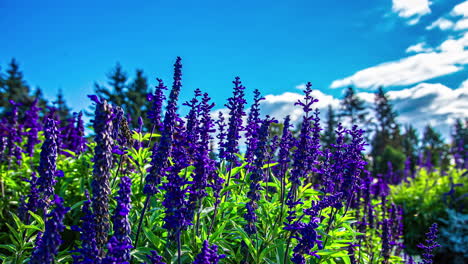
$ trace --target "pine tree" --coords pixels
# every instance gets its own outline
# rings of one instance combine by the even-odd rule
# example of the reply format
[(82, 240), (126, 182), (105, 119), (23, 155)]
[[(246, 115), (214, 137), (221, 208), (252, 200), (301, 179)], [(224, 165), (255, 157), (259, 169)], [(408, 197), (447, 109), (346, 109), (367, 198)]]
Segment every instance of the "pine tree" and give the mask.
[(71, 110), (67, 105), (64, 98), (63, 94), (62, 89), (59, 89), (58, 94), (57, 92), (57, 97), (56, 101), (52, 102), (54, 103), (57, 110), (57, 115), (61, 121), (65, 121), (71, 118), (72, 117), (71, 112)]
[(348, 120), (352, 125), (359, 124), (363, 125), (367, 123), (366, 117), (368, 113), (364, 104), (364, 101), (358, 97), (354, 90), (353, 86), (349, 86), (345, 92), (344, 97), (341, 103), (341, 110), (339, 116), (340, 118), (344, 118)]
[(42, 90), (40, 87), (37, 87), (34, 93), (33, 94), (33, 99), (36, 100), (37, 98), (37, 106), (42, 109), (41, 112), (43, 116), (46, 114), (47, 106), (47, 102), (44, 98)]
[(457, 166), (463, 168), (468, 166), (468, 118), (465, 118), (464, 123), (461, 119), (457, 119), (455, 124), (453, 128), (452, 137), (452, 152), (454, 156), (455, 162)]
[(429, 162), (434, 166), (439, 166), (442, 170), (446, 169), (449, 164), (449, 159), (448, 157), (449, 149), (448, 145), (445, 144), (441, 134), (436, 131), (431, 125), (427, 125), (424, 130), (421, 148), (423, 155), (424, 162)]
[[(138, 127), (138, 117), (142, 117), (146, 117), (146, 112), (150, 107), (150, 103), (147, 99), (147, 95), (149, 92), (147, 79), (144, 75), (143, 70), (136, 70), (136, 74), (135, 78), (132, 83), (128, 86), (128, 90), (126, 94), (125, 94), (127, 102), (126, 106), (125, 111), (131, 118), (131, 127)], [(149, 120), (145, 118), (145, 126), (146, 128), (150, 127)]]
[(95, 91), (98, 96), (103, 98), (112, 104), (120, 106), (126, 110), (126, 97), (125, 95), (127, 87), (127, 75), (123, 70), (121, 65), (118, 62), (115, 67), (107, 76), (109, 80), (108, 83), (109, 87), (99, 85), (98, 83), (95, 83)]
[(2, 88), (0, 91), (0, 107), (3, 107), (5, 113), (11, 111), (12, 105), (8, 102), (11, 100), (22, 104), (19, 111), (24, 112), (29, 106), (33, 102), (33, 98), (29, 94), (29, 87), (23, 79), (23, 75), (19, 68), (19, 65), (14, 58), (11, 61), (7, 70), (7, 74), (5, 78), (2, 78)]
[(338, 122), (337, 120), (337, 116), (332, 106), (328, 104), (328, 109), (326, 122), (323, 135), (321, 138), (323, 143), (324, 148), (329, 148), (331, 145), (336, 143), (336, 135), (335, 130), (337, 126)]
[(406, 124), (404, 133), (402, 135), (402, 148), (403, 152), (405, 155), (410, 161), (410, 169), (412, 173), (414, 173), (418, 159), (419, 141), (418, 133), (416, 129), (411, 125), (407, 125)]

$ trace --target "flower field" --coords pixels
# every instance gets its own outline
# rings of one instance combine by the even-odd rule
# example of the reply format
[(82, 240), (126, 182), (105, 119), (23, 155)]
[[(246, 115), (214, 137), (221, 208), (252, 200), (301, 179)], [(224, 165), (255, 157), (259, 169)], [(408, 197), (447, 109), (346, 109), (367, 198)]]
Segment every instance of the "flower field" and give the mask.
[[(226, 101), (226, 111), (213, 111), (214, 104), (208, 94), (196, 89), (191, 101), (180, 102), (179, 97), (182, 87), (182, 60), (176, 58), (172, 85), (167, 85), (161, 79), (147, 99), (150, 106), (145, 114), (135, 123), (122, 108), (96, 95), (90, 95), (92, 127), (85, 129), (82, 112), (65, 122), (58, 117), (58, 111), (52, 110), (43, 115), (36, 101), (26, 109), (19, 102), (10, 101), (11, 109), (0, 125), (0, 179), (1, 183), (0, 230), (0, 258), (3, 263), (103, 263), (182, 263), (283, 264), (328, 263), (333, 264), (372, 263), (462, 263), (467, 257), (468, 159), (467, 138), (454, 145), (446, 163), (432, 164), (430, 154), (427, 159), (413, 160), (405, 155), (399, 164), (390, 148), (384, 148), (391, 157), (383, 162), (370, 158), (370, 144), (364, 127), (350, 122), (338, 122), (332, 127), (333, 143), (324, 144), (324, 132), (330, 128), (323, 125), (316, 104), (320, 99), (312, 96), (312, 84), (307, 82), (303, 98), (295, 104), (302, 112), (302, 120), (294, 123), (287, 114), (279, 120), (261, 113), (262, 94), (255, 89), (252, 103), (245, 99), (247, 90), (237, 76), (234, 80), (232, 96)], [(468, 126), (460, 122), (460, 130), (467, 130)], [(188, 115), (180, 116), (182, 106)]]

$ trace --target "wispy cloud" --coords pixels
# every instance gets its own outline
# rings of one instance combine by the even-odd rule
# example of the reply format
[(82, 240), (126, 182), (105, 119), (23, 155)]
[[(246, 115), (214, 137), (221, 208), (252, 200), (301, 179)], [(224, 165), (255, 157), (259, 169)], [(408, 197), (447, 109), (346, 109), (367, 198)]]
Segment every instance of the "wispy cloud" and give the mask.
[(452, 126), (457, 118), (468, 118), (468, 104), (465, 103), (468, 101), (468, 80), (457, 89), (452, 89), (440, 83), (422, 83), (410, 88), (399, 91), (392, 91), (388, 92), (389, 97), (391, 98), (395, 108), (399, 114), (398, 121), (403, 124), (410, 124), (421, 131), (428, 124), (436, 128), (446, 139), (450, 139), (450, 130)]
[(455, 6), (449, 14), (444, 17), (439, 18), (430, 25), (426, 27), (427, 30), (431, 30), (437, 28), (443, 31), (453, 30), (454, 31), (460, 31), (468, 29), (468, 1), (459, 4)]
[(454, 22), (451, 21), (451, 20), (441, 17), (425, 28), (428, 30), (431, 30), (435, 28), (438, 28), (443, 31), (450, 29), (452, 29), (454, 26)]
[(341, 79), (333, 81), (330, 87), (337, 88), (349, 85), (353, 85), (360, 88), (375, 88), (379, 86), (394, 86), (411, 85), (434, 78), (457, 72), (463, 69), (464, 65), (468, 64), (468, 50), (465, 49), (468, 47), (468, 32), (458, 38), (450, 38), (443, 42), (433, 52), (420, 53), (398, 60), (384, 63), (368, 68), (359, 71), (351, 76)]
[(431, 13), (431, 9), (430, 8), (431, 2), (427, 0), (392, 0), (392, 11), (396, 13), (401, 17), (407, 19), (407, 24), (412, 25), (417, 24), (422, 16)]
[(429, 47), (427, 43), (423, 42), (416, 44), (411, 46), (406, 49), (406, 53), (421, 53), (430, 52), (434, 51), (433, 48)]

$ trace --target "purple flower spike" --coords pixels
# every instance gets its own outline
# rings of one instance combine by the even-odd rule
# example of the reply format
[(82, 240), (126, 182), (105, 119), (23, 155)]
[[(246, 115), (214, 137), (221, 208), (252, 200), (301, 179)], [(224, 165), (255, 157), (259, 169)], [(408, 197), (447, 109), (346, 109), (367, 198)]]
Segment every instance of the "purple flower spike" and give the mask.
[(156, 86), (154, 94), (149, 94), (148, 96), (148, 100), (152, 102), (151, 109), (148, 110), (148, 117), (154, 126), (157, 130), (155, 131), (160, 131), (161, 128), (162, 130), (161, 114), (162, 116), (162, 106), (165, 99), (164, 92), (167, 88), (164, 84), (162, 80), (158, 78), (159, 79), (155, 79), (158, 81), (158, 86)]
[(39, 112), (42, 108), (37, 107), (37, 98), (30, 107), (25, 113), (25, 117), (23, 129), (24, 130), (23, 135), (27, 137), (26, 149), (26, 153), (31, 157), (33, 156), (34, 148), (36, 144), (40, 143), (40, 140), (38, 138), (38, 131), (42, 129), (39, 123)]
[(38, 188), (38, 179), (35, 172), (33, 172), (30, 180), (25, 180), (30, 183), (30, 192), (28, 196), (27, 195), (28, 200), (23, 202), (22, 207), (20, 207), (21, 210), (19, 215), (20, 215), (21, 220), (26, 223), (29, 223), (29, 219), (30, 219), (28, 210), (29, 211), (35, 212), (36, 214), (41, 205), (41, 194)]
[(201, 251), (196, 257), (193, 263), (194, 264), (218, 264), (220, 259), (225, 258), (225, 254), (219, 255), (217, 254), (218, 249), (217, 245), (213, 244), (210, 248), (210, 246), (207, 240), (205, 240)]
[(147, 257), (150, 261), (150, 262), (146, 264), (166, 264), (163, 260), (162, 256), (158, 255), (159, 254), (155, 251), (153, 250), (149, 253), (151, 253), (151, 255), (147, 255)]
[(186, 119), (187, 120), (186, 129), (187, 133), (186, 136), (188, 147), (189, 159), (193, 160), (196, 151), (198, 147), (199, 133), (200, 133), (199, 128), (199, 117), (201, 104), (198, 99), (202, 94), (200, 89), (196, 89), (194, 93), (194, 97), (189, 102), (185, 102), (183, 105), (190, 107), (189, 113), (187, 114)]
[(133, 248), (132, 243), (130, 236), (131, 231), (131, 227), (128, 216), (131, 208), (131, 180), (128, 176), (121, 177), (120, 189), (118, 192), (118, 197), (116, 197), (117, 203), (117, 207), (114, 214), (113, 219), (113, 224), (114, 234), (111, 239), (108, 245), (108, 251), (106, 259), (103, 261), (111, 261), (108, 263), (129, 263), (130, 259), (130, 250)]
[[(306, 178), (308, 174), (312, 169), (315, 159), (318, 155), (317, 153), (319, 146), (313, 144), (316, 141), (312, 141), (312, 136), (311, 121), (314, 118), (311, 114), (313, 102), (314, 103), (319, 101), (311, 96), (312, 90), (311, 88), (312, 84), (308, 81), (305, 91), (305, 100), (296, 102), (295, 105), (303, 106), (302, 107), (304, 113), (300, 135), (297, 143), (297, 147), (293, 155), (293, 163), (290, 175), (291, 188), (288, 193), (286, 203), (289, 207), (286, 228), (290, 225), (295, 218), (295, 214), (294, 207), (301, 202), (296, 199), (297, 191), (302, 184), (302, 180)], [(314, 131), (315, 134), (316, 127)]]
[(97, 104), (101, 104), (101, 102), (97, 95), (88, 95), (88, 99), (89, 98), (94, 102)]
[(218, 186), (216, 179), (220, 176), (215, 172), (215, 167), (214, 160), (210, 158), (210, 142), (212, 138), (210, 134), (213, 130), (214, 124), (210, 114), (211, 110), (214, 106), (214, 104), (209, 102), (211, 99), (206, 92), (203, 96), (200, 106), (199, 137), (199, 141), (197, 145), (195, 160), (195, 168), (193, 176), (193, 182), (190, 188), (190, 198), (189, 196), (191, 214), (193, 214), (201, 201), (207, 194), (205, 189), (208, 185), (208, 181), (214, 182), (211, 186), (215, 192), (215, 198), (219, 197), (218, 187), (222, 187), (220, 183)]
[(297, 245), (293, 251), (293, 256), (291, 259), (293, 263), (300, 264), (306, 264), (304, 254), (313, 255), (311, 256), (319, 257), (312, 249), (317, 245), (320, 250), (322, 247), (321, 236), (317, 234), (316, 230), (318, 226), (318, 219), (314, 218), (308, 224), (300, 223), (298, 225), (298, 235), (293, 237), (299, 241)]
[(258, 131), (260, 127), (261, 123), (260, 114), (260, 101), (265, 99), (261, 95), (257, 88), (254, 92), (254, 102), (251, 107), (249, 113), (247, 120), (246, 135), (247, 146), (247, 150), (245, 156), (246, 162), (251, 162), (253, 158), (253, 154), (255, 150), (258, 139)]
[(40, 164), (38, 168), (39, 177), (38, 181), (39, 191), (42, 195), (41, 208), (45, 211), (47, 209), (49, 201), (49, 197), (54, 194), (54, 188), (56, 181), (56, 163), (58, 147), (57, 142), (58, 132), (56, 126), (56, 121), (51, 119), (47, 119), (45, 126), (45, 140), (42, 146), (40, 157)]
[(257, 221), (257, 216), (255, 211), (258, 207), (257, 203), (261, 197), (260, 190), (261, 188), (260, 183), (264, 177), (262, 168), (264, 164), (267, 143), (268, 131), (270, 124), (276, 120), (270, 119), (268, 115), (264, 121), (263, 119), (260, 129), (254, 157), (254, 165), (252, 169), (252, 173), (250, 177), (250, 189), (246, 196), (251, 200), (246, 204), (247, 211), (244, 215), (244, 219), (247, 221), (247, 225), (243, 229), (250, 235), (257, 233), (257, 229), (255, 224)]
[(64, 227), (63, 222), (65, 215), (69, 209), (63, 206), (63, 199), (56, 195), (53, 200), (55, 207), (50, 213), (46, 215), (47, 220), (45, 222), (45, 230), (41, 237), (38, 236), (35, 248), (33, 252), (29, 264), (50, 264), (54, 263), (55, 257), (62, 242), (60, 233), (64, 230), (65, 226)]
[(226, 125), (224, 117), (222, 112), (220, 111), (218, 115), (218, 120), (216, 120), (216, 124), (218, 128), (218, 134), (216, 137), (218, 138), (219, 142), (219, 147), (218, 156), (220, 160), (224, 159), (226, 157), (225, 146), (226, 142), (225, 141), (227, 135), (226, 128), (225, 130)]
[(113, 127), (113, 121), (112, 123), (113, 112), (111, 107), (104, 99), (102, 102), (96, 105), (95, 116), (93, 123), (94, 130), (96, 134), (95, 139), (96, 145), (95, 149), (92, 186), (92, 202), (93, 212), (95, 216), (96, 230), (96, 241), (101, 251), (99, 255), (103, 255), (102, 251), (107, 242), (109, 227), (109, 200), (110, 190), (109, 181), (111, 174), (111, 170), (113, 163), (112, 148), (113, 150), (114, 142), (112, 137)]
[(244, 111), (244, 106), (246, 103), (244, 92), (245, 88), (241, 83), (240, 78), (237, 76), (233, 82), (235, 86), (232, 97), (228, 99), (228, 103), (225, 105), (229, 110), (229, 124), (227, 132), (227, 138), (225, 143), (223, 147), (225, 151), (225, 157), (227, 161), (237, 163), (237, 158), (235, 154), (239, 152), (238, 141), (241, 137), (240, 132), (244, 130), (242, 118), (247, 114)]
[(416, 246), (424, 251), (422, 255), (423, 260), (422, 264), (432, 264), (434, 255), (433, 254), (434, 249), (441, 246), (437, 243), (437, 240), (438, 226), (435, 222), (430, 228), (429, 232), (427, 234), (426, 232), (426, 237), (425, 244), (419, 244)]
[(22, 151), (20, 146), (22, 142), (21, 131), (23, 126), (19, 123), (18, 116), (18, 106), (21, 105), (16, 103), (10, 99), (10, 103), (14, 106), (11, 112), (7, 114), (8, 117), (6, 121), (2, 119), (2, 123), (6, 123), (8, 125), (4, 128), (4, 132), (6, 139), (6, 148), (8, 152), (7, 158), (10, 163), (13, 160), (10, 158), (15, 158), (16, 163), (20, 166), (22, 159), (21, 153)]
[(81, 233), (80, 237), (81, 243), (81, 247), (73, 252), (78, 252), (78, 255), (73, 255), (73, 264), (86, 264), (99, 263), (99, 250), (97, 246), (96, 239), (96, 231), (94, 215), (91, 211), (91, 201), (89, 197), (88, 191), (85, 192), (87, 199), (83, 204), (82, 209), (83, 214), (81, 228), (77, 228)]
[(167, 105), (159, 144), (155, 144), (153, 148), (152, 155), (151, 166), (149, 170), (149, 173), (146, 177), (146, 184), (143, 191), (146, 195), (155, 195), (158, 191), (157, 186), (161, 183), (161, 179), (165, 173), (165, 170), (168, 165), (168, 159), (171, 155), (171, 152), (173, 140), (173, 135), (176, 125), (176, 121), (180, 119), (177, 113), (177, 103), (181, 87), (182, 66), (180, 57), (177, 57), (176, 63), (174, 65), (174, 80), (172, 89), (169, 96), (168, 105)]

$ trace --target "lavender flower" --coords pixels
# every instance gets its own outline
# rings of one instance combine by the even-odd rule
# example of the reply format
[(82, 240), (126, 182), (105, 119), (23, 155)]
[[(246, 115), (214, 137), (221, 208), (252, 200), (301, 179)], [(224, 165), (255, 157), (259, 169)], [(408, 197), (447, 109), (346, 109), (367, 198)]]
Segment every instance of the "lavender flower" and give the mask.
[(131, 228), (128, 216), (131, 208), (131, 180), (128, 176), (121, 177), (120, 189), (116, 198), (117, 202), (117, 206), (113, 218), (113, 224), (114, 234), (108, 244), (108, 252), (106, 257), (102, 262), (117, 263), (129, 263), (130, 259), (130, 250), (133, 248), (130, 236), (131, 232)]
[(63, 199), (56, 195), (54, 199), (55, 208), (52, 211), (52, 212), (46, 215), (47, 219), (45, 223), (45, 230), (41, 237), (36, 240), (36, 245), (32, 254), (29, 264), (50, 264), (54, 263), (54, 259), (58, 252), (59, 247), (62, 243), (61, 237), (60, 233), (64, 230), (65, 226), (64, 227), (63, 222), (65, 215), (69, 209), (63, 206)]
[(148, 101), (152, 101), (151, 109), (149, 109), (147, 114), (154, 127), (159, 131), (162, 127), (161, 117), (162, 113), (162, 106), (165, 99), (164, 92), (167, 88), (161, 79), (157, 78), (156, 80), (158, 81), (158, 86), (156, 86), (154, 94), (148, 94), (148, 98), (147, 96)]
[[(207, 93), (204, 93), (200, 107), (200, 114), (199, 141), (197, 145), (195, 161), (195, 169), (193, 172), (193, 182), (190, 188), (190, 195), (189, 200), (191, 213), (192, 215), (200, 202), (207, 194), (205, 189), (208, 185), (208, 180), (213, 180), (219, 176), (215, 172), (215, 165), (213, 160), (209, 156), (210, 152), (209, 145), (211, 138), (210, 133), (213, 132), (214, 125), (210, 114), (211, 110), (214, 106), (214, 104), (208, 102), (212, 99), (209, 98)], [(216, 183), (211, 185), (215, 191), (215, 196), (218, 195)]]
[(278, 162), (279, 164), (278, 169), (279, 167), (279, 175), (281, 180), (282, 186), (282, 202), (284, 195), (284, 184), (286, 172), (291, 161), (290, 157), (290, 153), (295, 144), (295, 140), (289, 128), (291, 127), (290, 122), (290, 117), (288, 114), (284, 120), (283, 129), (280, 143), (279, 144)]
[(358, 187), (361, 185), (360, 176), (365, 169), (366, 162), (362, 159), (362, 152), (364, 149), (365, 143), (362, 135), (364, 131), (359, 129), (355, 124), (350, 132), (351, 138), (351, 143), (347, 147), (345, 164), (346, 164), (345, 170), (343, 176), (343, 182), (341, 188), (341, 192), (343, 192), (345, 198), (348, 202), (352, 199), (352, 195), (356, 192)]
[(193, 160), (198, 147), (199, 133), (199, 114), (201, 110), (200, 108), (201, 106), (199, 102), (198, 98), (202, 96), (201, 89), (195, 89), (194, 96), (191, 101), (183, 103), (183, 105), (190, 107), (189, 112), (186, 117), (187, 122), (186, 127), (186, 138), (188, 146), (188, 153), (191, 161)]
[(312, 104), (319, 101), (312, 97), (311, 83), (308, 81), (305, 91), (305, 101), (299, 101), (294, 104), (297, 105), (301, 105), (304, 113), (301, 130), (297, 147), (293, 155), (293, 163), (290, 175), (291, 188), (288, 194), (286, 203), (289, 207), (287, 221), (288, 219), (288, 224), (286, 226), (290, 225), (295, 218), (295, 212), (294, 207), (301, 202), (296, 199), (296, 192), (301, 185), (302, 181), (307, 175), (311, 168), (311, 153), (310, 149), (316, 150), (317, 148), (311, 141), (311, 121), (313, 116), (309, 115), (312, 110)]
[(424, 251), (422, 255), (423, 260), (422, 263), (425, 264), (432, 264), (434, 255), (433, 254), (433, 250), (440, 246), (437, 242), (438, 225), (435, 222), (430, 228), (429, 232), (427, 234), (426, 232), (426, 237), (425, 244), (420, 243), (416, 246)]
[(40, 156), (40, 163), (38, 168), (39, 178), (37, 183), (39, 187), (39, 191), (42, 197), (41, 205), (41, 209), (45, 211), (48, 205), (48, 201), (50, 196), (54, 193), (54, 186), (56, 182), (56, 163), (58, 147), (57, 142), (58, 134), (55, 121), (51, 119), (47, 119), (45, 126), (45, 140), (42, 146)]
[(293, 167), (290, 180), (292, 184), (292, 190), (295, 192), (297, 188), (301, 185), (301, 179), (305, 178), (310, 170), (309, 170), (312, 166), (310, 157), (311, 153), (310, 149), (317, 149), (317, 146), (314, 146), (311, 140), (311, 121), (314, 117), (310, 113), (312, 110), (312, 104), (319, 101), (311, 96), (311, 92), (312, 94), (311, 84), (309, 81), (306, 86), (305, 93), (305, 102), (299, 101), (294, 104), (297, 105), (302, 106), (304, 114), (302, 122), (302, 126), (296, 151), (294, 152)]
[(382, 251), (381, 253), (384, 259), (384, 263), (388, 263), (389, 257), (390, 259), (391, 249), (391, 233), (390, 227), (391, 229), (391, 223), (389, 219), (384, 219), (382, 223), (382, 232), (381, 236), (382, 240)]
[(244, 93), (245, 87), (242, 85), (239, 77), (236, 77), (233, 82), (235, 86), (232, 97), (228, 99), (228, 103), (225, 105), (229, 110), (229, 122), (226, 141), (224, 145), (225, 152), (225, 156), (226, 160), (233, 163), (237, 163), (237, 158), (235, 154), (239, 152), (238, 141), (241, 137), (240, 132), (244, 130), (242, 117), (245, 116), (244, 107), (246, 101), (244, 98), (245, 94)]
[(114, 143), (112, 137), (113, 128), (112, 117), (112, 107), (104, 100), (100, 101), (96, 99), (94, 102), (96, 103), (95, 118), (93, 121), (94, 130), (96, 134), (95, 139), (96, 145), (95, 149), (93, 173), (92, 190), (93, 195), (92, 202), (93, 212), (95, 216), (96, 230), (96, 241), (102, 257), (103, 254), (103, 247), (107, 242), (109, 227), (109, 198), (110, 190), (109, 181), (111, 174), (111, 170), (113, 162), (112, 151)]
[(151, 252), (150, 250), (151, 255), (146, 255), (147, 257), (150, 261), (148, 264), (167, 264), (161, 260), (163, 260), (162, 256), (158, 255), (158, 253), (156, 251), (152, 250)]
[(169, 98), (164, 119), (163, 127), (159, 144), (154, 145), (152, 158), (149, 173), (146, 177), (146, 184), (143, 191), (146, 195), (153, 195), (157, 193), (157, 185), (159, 185), (161, 181), (161, 177), (165, 174), (165, 169), (167, 166), (169, 156), (170, 158), (172, 145), (174, 129), (176, 125), (176, 122), (179, 118), (177, 112), (177, 102), (181, 87), (182, 66), (180, 57), (177, 57), (176, 63), (174, 65), (174, 80), (172, 89)]
[(10, 100), (10, 102), (13, 106), (12, 112), (8, 114), (9, 118), (8, 122), (8, 127), (6, 127), (7, 133), (7, 142), (6, 147), (9, 151), (9, 158), (14, 157), (18, 165), (20, 165), (22, 160), (21, 153), (21, 146), (22, 140), (20, 130), (21, 132), (21, 126), (18, 121), (18, 108), (20, 104)]
[(42, 108), (37, 107), (37, 99), (33, 101), (33, 102), (29, 109), (25, 112), (25, 116), (23, 130), (23, 135), (27, 137), (27, 142), (25, 148), (26, 153), (31, 157), (33, 156), (34, 148), (36, 144), (40, 143), (40, 140), (38, 138), (38, 131), (42, 129), (39, 123), (39, 112)]
[(254, 157), (254, 164), (250, 178), (250, 189), (246, 196), (251, 200), (246, 204), (247, 213), (244, 214), (244, 218), (247, 222), (247, 224), (244, 228), (247, 234), (253, 234), (257, 233), (257, 229), (255, 224), (257, 221), (257, 217), (255, 211), (258, 207), (257, 203), (261, 197), (260, 190), (261, 188), (260, 183), (263, 179), (263, 169), (262, 169), (264, 162), (267, 142), (268, 132), (269, 127), (271, 123), (275, 121), (267, 116), (265, 120), (263, 120), (260, 129)]
[(260, 112), (259, 106), (261, 100), (264, 100), (257, 88), (254, 92), (254, 102), (251, 107), (249, 113), (247, 120), (246, 135), (245, 135), (247, 143), (247, 148), (245, 158), (247, 162), (252, 162), (254, 153), (258, 139), (258, 131), (261, 125)]
[(80, 238), (81, 242), (81, 247), (73, 252), (78, 252), (78, 255), (72, 255), (74, 264), (88, 264), (99, 263), (99, 250), (97, 246), (96, 237), (96, 231), (94, 215), (91, 211), (91, 201), (89, 197), (88, 191), (84, 191), (87, 199), (83, 204), (82, 209), (83, 214), (81, 228), (75, 228), (76, 230), (81, 232)]
[(304, 254), (306, 254), (314, 256), (319, 257), (312, 249), (316, 246), (320, 249), (323, 248), (321, 240), (320, 241), (321, 236), (317, 234), (316, 230), (318, 227), (318, 223), (317, 225), (318, 219), (314, 218), (307, 224), (303, 223), (299, 223), (297, 231), (298, 235), (292, 237), (297, 238), (298, 243), (293, 250), (293, 256), (291, 259), (293, 263), (300, 264), (306, 264)]
[(39, 207), (40, 209), (41, 203), (41, 194), (38, 187), (38, 179), (35, 172), (33, 172), (30, 180), (25, 180), (30, 183), (30, 192), (28, 196), (26, 197), (28, 198), (27, 203), (24, 200), (23, 206), (19, 209), (21, 209), (20, 214), (20, 218), (23, 222), (28, 223), (29, 223), (29, 215), (28, 211), (35, 212), (36, 214)]
[(185, 174), (180, 175), (180, 172), (189, 165), (189, 161), (187, 153), (187, 141), (186, 141), (184, 128), (181, 120), (179, 120), (180, 125), (176, 127), (176, 132), (178, 136), (174, 139), (174, 145), (172, 153), (173, 157), (177, 162), (167, 168), (167, 182), (163, 183), (161, 188), (165, 190), (163, 205), (166, 209), (164, 218), (165, 224), (162, 226), (175, 235), (180, 235), (180, 231), (184, 230), (187, 226), (192, 224), (190, 223), (191, 218), (188, 201), (186, 198), (188, 180), (186, 179)]
[(225, 147), (226, 141), (225, 143), (226, 135), (227, 137), (225, 126), (226, 128), (226, 122), (225, 124), (223, 113), (220, 111), (218, 115), (218, 120), (216, 120), (216, 124), (218, 127), (218, 134), (216, 137), (218, 138), (219, 142), (219, 151), (218, 156), (220, 160), (224, 159), (226, 156)]
[(6, 129), (2, 128), (4, 127), (0, 125), (0, 164), (1, 164), (5, 161), (8, 156), (5, 152), (7, 145), (7, 135), (3, 135), (6, 134)]
[(196, 257), (193, 263), (194, 264), (218, 264), (220, 259), (224, 258), (225, 256), (224, 254), (220, 255), (217, 254), (218, 249), (217, 245), (213, 244), (210, 248), (209, 241), (205, 240), (202, 247), (201, 251)]
[(73, 139), (72, 148), (74, 152), (78, 154), (83, 153), (86, 149), (86, 139), (84, 138), (85, 134), (84, 125), (82, 118), (82, 112), (79, 112), (76, 119), (76, 125), (75, 130), (73, 134)]

